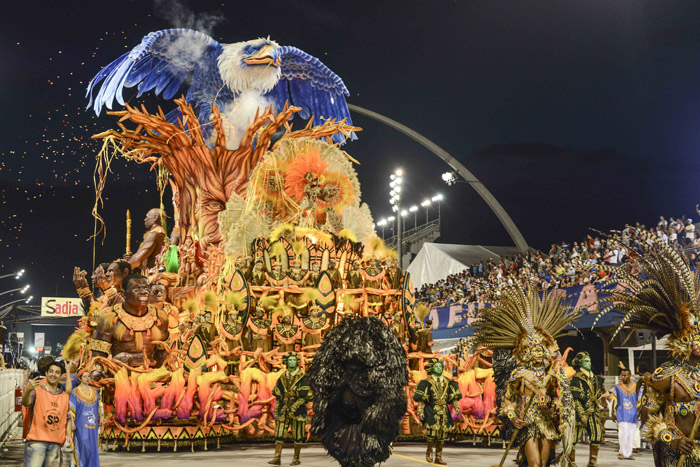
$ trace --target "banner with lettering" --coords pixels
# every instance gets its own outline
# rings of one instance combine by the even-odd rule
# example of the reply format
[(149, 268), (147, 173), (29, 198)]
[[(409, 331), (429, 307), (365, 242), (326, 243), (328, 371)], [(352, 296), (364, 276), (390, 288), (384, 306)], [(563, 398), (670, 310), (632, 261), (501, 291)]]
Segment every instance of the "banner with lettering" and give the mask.
[[(432, 320), (432, 333), (434, 339), (446, 339), (470, 336), (473, 332), (473, 328), (469, 326), (476, 318), (477, 310), (489, 305), (481, 302), (473, 302), (468, 304), (440, 307), (431, 309), (426, 319)], [(597, 284), (589, 284), (582, 286), (577, 286), (557, 289), (553, 289), (554, 293), (565, 295), (565, 302), (574, 307), (580, 307), (584, 309), (584, 314), (575, 325), (582, 329), (591, 328), (598, 312), (596, 302), (598, 298), (598, 290), (614, 288), (615, 285), (607, 284), (603, 285)], [(613, 313), (609, 313), (596, 323), (596, 327), (610, 326), (619, 315)]]
[(82, 316), (82, 302), (80, 298), (50, 297), (42, 297), (41, 306), (41, 316), (50, 317), (78, 317)]

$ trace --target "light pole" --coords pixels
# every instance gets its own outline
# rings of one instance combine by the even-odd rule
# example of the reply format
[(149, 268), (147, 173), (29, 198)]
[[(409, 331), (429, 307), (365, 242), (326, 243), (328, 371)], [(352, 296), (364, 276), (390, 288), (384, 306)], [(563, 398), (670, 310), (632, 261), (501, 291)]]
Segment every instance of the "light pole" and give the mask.
[(23, 294), (29, 289), (30, 285), (29, 284), (25, 285), (25, 286), (9, 290), (0, 293), (0, 296), (10, 293), (18, 291)]
[(25, 303), (29, 303), (33, 298), (33, 296), (29, 296), (31, 297), (19, 299), (0, 306), (0, 318), (4, 318), (4, 313), (3, 313), (7, 308), (16, 303), (23, 301), (25, 301)]
[(383, 241), (385, 239), (384, 230), (387, 223), (387, 221), (386, 219), (382, 219), (377, 222), (377, 226), (381, 227), (382, 231), (382, 237)]
[(406, 209), (402, 210), (400, 214), (401, 214), (402, 222), (402, 230), (406, 231), (405, 230), (405, 219), (404, 219), (408, 214), (408, 210), (404, 210)]
[(426, 213), (426, 225), (429, 221), (429, 210), (431, 203), (432, 203), (430, 199), (425, 199), (421, 204), (421, 206), (425, 207)]
[(403, 173), (402, 169), (397, 169), (390, 177), (390, 203), (392, 206), (392, 210), (397, 213), (397, 246), (398, 264), (399, 268), (402, 268), (402, 218), (400, 204), (401, 200), (402, 180)]
[(418, 228), (417, 227), (417, 215), (418, 207), (415, 205), (414, 205), (409, 208), (409, 212), (413, 212), (414, 214), (414, 229)]
[(443, 200), (443, 196), (442, 194), (438, 194), (434, 196), (431, 199), (432, 202), (436, 202), (438, 205), (438, 223), (440, 226), (441, 222), (441, 201)]
[(395, 217), (393, 216), (391, 216), (387, 218), (387, 220), (390, 224), (391, 225), (392, 237), (395, 235), (394, 224)]
[(24, 274), (25, 270), (23, 269), (15, 273), (7, 274), (0, 276), (0, 279), (6, 278), (11, 276), (15, 276), (15, 279), (19, 279)]

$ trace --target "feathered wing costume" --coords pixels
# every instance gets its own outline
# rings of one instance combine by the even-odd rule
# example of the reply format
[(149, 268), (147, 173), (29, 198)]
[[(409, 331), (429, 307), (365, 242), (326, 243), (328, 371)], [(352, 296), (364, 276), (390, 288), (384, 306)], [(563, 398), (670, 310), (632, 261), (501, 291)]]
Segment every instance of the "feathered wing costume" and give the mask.
[[(643, 400), (649, 412), (649, 419), (645, 426), (645, 436), (654, 443), (654, 451), (657, 465), (676, 466), (680, 457), (679, 444), (681, 439), (690, 437), (695, 418), (696, 404), (700, 404), (700, 329), (697, 315), (700, 310), (700, 275), (698, 271), (693, 272), (678, 251), (653, 237), (643, 254), (631, 255), (631, 272), (620, 268), (602, 267), (605, 271), (615, 275), (608, 282), (617, 283), (616, 289), (602, 291), (606, 296), (600, 300), (601, 315), (613, 309), (623, 315), (613, 337), (625, 326), (640, 329), (649, 329), (658, 336), (668, 335), (667, 346), (672, 358), (658, 367), (650, 377), (645, 378), (647, 390)], [(695, 443), (692, 452), (685, 462), (686, 466), (700, 466), (700, 447)], [(698, 438), (700, 430), (696, 429), (694, 438)]]
[[(476, 329), (476, 343), (494, 350), (494, 373), (500, 375), (501, 386), (496, 390), (501, 393), (499, 405), (499, 415), (508, 421), (506, 427), (516, 418), (524, 419), (526, 426), (518, 433), (519, 444), (523, 445), (530, 438), (562, 439), (563, 452), (561, 458), (562, 465), (567, 465), (575, 434), (575, 414), (573, 413), (568, 379), (559, 363), (560, 356), (556, 338), (561, 336), (567, 326), (578, 319), (580, 312), (567, 305), (561, 296), (551, 292), (539, 293), (533, 283), (528, 288), (508, 287), (502, 291), (501, 299), (481, 311), (480, 318), (474, 325)], [(513, 365), (512, 361), (504, 354), (510, 350), (515, 360), (516, 366), (510, 373), (506, 378), (502, 366)]]

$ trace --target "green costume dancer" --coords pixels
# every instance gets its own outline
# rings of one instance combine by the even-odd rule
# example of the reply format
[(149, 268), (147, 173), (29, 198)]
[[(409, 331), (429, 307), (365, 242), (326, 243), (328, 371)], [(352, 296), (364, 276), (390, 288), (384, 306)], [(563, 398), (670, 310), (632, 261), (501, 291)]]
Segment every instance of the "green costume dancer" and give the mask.
[(426, 461), (433, 462), (432, 450), (435, 445), (435, 464), (446, 465), (442, 458), (442, 451), (444, 440), (447, 434), (454, 430), (454, 422), (447, 405), (453, 405), (455, 411), (459, 416), (460, 410), (458, 403), (462, 397), (457, 382), (443, 376), (444, 366), (439, 359), (433, 358), (425, 366), (429, 376), (418, 383), (413, 399), (419, 403), (418, 413), (425, 431), (427, 443)]
[(602, 395), (602, 389), (597, 377), (592, 373), (590, 355), (586, 352), (578, 352), (574, 359), (572, 365), (577, 371), (571, 380), (570, 385), (573, 398), (577, 424), (576, 443), (585, 429), (590, 439), (590, 455), (588, 467), (595, 467), (597, 463), (597, 458), (602, 436), (602, 428), (598, 405), (598, 400)]
[(267, 463), (274, 465), (281, 465), (281, 454), (285, 438), (291, 427), (294, 444), (294, 457), (290, 465), (300, 465), (300, 449), (304, 438), (307, 418), (307, 410), (306, 403), (312, 400), (312, 394), (310, 389), (309, 380), (304, 371), (298, 368), (299, 359), (296, 353), (288, 352), (282, 359), (286, 369), (277, 381), (273, 393), (276, 399), (275, 414), (276, 423), (275, 434), (275, 454), (273, 459)]

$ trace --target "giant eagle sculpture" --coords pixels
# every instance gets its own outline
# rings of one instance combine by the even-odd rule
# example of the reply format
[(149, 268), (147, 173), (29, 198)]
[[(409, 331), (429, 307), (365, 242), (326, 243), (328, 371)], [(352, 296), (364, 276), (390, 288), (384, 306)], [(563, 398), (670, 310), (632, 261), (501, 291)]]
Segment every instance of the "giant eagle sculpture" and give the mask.
[[(115, 99), (124, 106), (123, 88), (138, 87), (137, 97), (152, 90), (166, 100), (172, 99), (183, 86), (187, 87), (185, 98), (196, 110), (203, 134), (210, 136), (211, 105), (216, 104), (227, 119), (226, 138), (229, 149), (237, 148), (241, 136), (257, 112), (272, 105), (276, 111), (283, 109), (286, 102), (302, 108), (298, 115), (305, 119), (313, 117), (318, 121), (347, 119), (347, 124), (352, 124), (345, 96), (350, 95), (342, 80), (318, 59), (295, 47), (279, 45), (268, 38), (228, 44), (222, 44), (203, 33), (187, 29), (169, 29), (148, 33), (140, 44), (102, 69), (89, 83), (86, 96), (90, 98), (89, 104), (98, 116), (104, 106), (111, 110)], [(181, 116), (178, 108), (165, 115), (173, 123)], [(344, 142), (343, 134), (334, 135), (334, 142)], [(356, 139), (353, 132), (350, 139)]]

